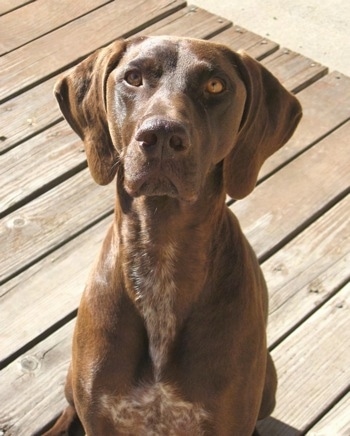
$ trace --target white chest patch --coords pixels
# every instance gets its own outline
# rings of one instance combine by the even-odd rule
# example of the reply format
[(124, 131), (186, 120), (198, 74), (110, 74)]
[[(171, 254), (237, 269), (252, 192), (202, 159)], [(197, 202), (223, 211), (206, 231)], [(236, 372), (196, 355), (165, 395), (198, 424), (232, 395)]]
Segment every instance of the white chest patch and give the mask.
[(115, 424), (117, 430), (124, 435), (171, 436), (200, 436), (204, 434), (203, 424), (208, 420), (208, 415), (200, 405), (181, 400), (175, 390), (171, 386), (161, 383), (157, 383), (152, 386), (144, 386), (135, 389), (130, 396), (120, 398), (104, 395), (101, 400), (102, 410), (102, 414), (112, 419)]
[(150, 346), (150, 353), (154, 367), (156, 381), (160, 381), (161, 370), (165, 363), (170, 345), (174, 339), (176, 328), (176, 320), (173, 308), (173, 303), (176, 292), (176, 287), (173, 279), (173, 275), (175, 252), (175, 245), (169, 244), (162, 252), (156, 264), (151, 263), (151, 268), (147, 271), (147, 275), (144, 274), (145, 267), (148, 263), (147, 253), (143, 253), (139, 258), (135, 260), (132, 276), (136, 291), (136, 301), (143, 316), (148, 334)]

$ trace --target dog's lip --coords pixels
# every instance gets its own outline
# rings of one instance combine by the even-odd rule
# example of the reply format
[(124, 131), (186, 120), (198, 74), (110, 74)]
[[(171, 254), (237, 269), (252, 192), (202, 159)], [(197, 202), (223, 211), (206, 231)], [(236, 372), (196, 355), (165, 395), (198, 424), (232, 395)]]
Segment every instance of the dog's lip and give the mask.
[(168, 196), (190, 204), (195, 202), (199, 195), (191, 189), (189, 190), (177, 183), (170, 177), (164, 174), (155, 174), (149, 175), (144, 174), (135, 181), (125, 181), (125, 189), (131, 197), (150, 196)]
[(127, 183), (125, 185), (127, 191), (130, 195), (134, 197), (145, 196), (164, 196), (177, 197), (179, 196), (179, 192), (176, 186), (169, 177), (161, 175), (154, 175), (146, 177), (142, 177), (135, 182)]

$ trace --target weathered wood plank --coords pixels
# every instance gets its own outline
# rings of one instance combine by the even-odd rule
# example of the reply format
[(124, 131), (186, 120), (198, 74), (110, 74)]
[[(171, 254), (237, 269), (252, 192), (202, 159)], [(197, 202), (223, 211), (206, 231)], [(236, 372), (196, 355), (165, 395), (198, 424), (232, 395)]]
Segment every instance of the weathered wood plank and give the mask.
[[(279, 386), (277, 396), (277, 406), (272, 416), (299, 431), (305, 431), (308, 427), (319, 415), (320, 411), (329, 406), (344, 390), (348, 386), (350, 377), (350, 354), (343, 350), (349, 350), (350, 344), (349, 326), (350, 312), (350, 284), (347, 284), (344, 288), (295, 331), (272, 352), (279, 376)], [(258, 428), (262, 436), (274, 436), (273, 423), (268, 419), (260, 423)]]
[(267, 58), (262, 59), (262, 64), (267, 68), (283, 83), (286, 88), (292, 92), (297, 93), (328, 73), (328, 68), (321, 65), (303, 56), (288, 49), (282, 48), (275, 52)]
[(279, 47), (278, 44), (240, 27), (235, 26), (213, 37), (212, 41), (227, 45), (233, 50), (237, 51), (243, 49), (253, 57), (260, 60), (276, 51)]
[(0, 283), (6, 280), (15, 273), (34, 262), (102, 218), (113, 210), (114, 204), (114, 183), (106, 187), (100, 187), (93, 182), (88, 170), (86, 169), (11, 214), (2, 219), (0, 223), (0, 245), (6, 256), (0, 264)]
[[(231, 208), (239, 219), (244, 231), (260, 258), (266, 257), (271, 251), (295, 234), (321, 212), (326, 210), (335, 199), (349, 191), (350, 181), (348, 143), (350, 132), (350, 123), (348, 122), (302, 155), (261, 184), (246, 198), (233, 204)], [(262, 233), (266, 238), (260, 237)]]
[(141, 31), (140, 34), (151, 35), (174, 35), (204, 39), (207, 39), (219, 32), (233, 25), (229, 20), (220, 17), (195, 6), (189, 6), (185, 8), (159, 22), (156, 23)]
[(24, 93), (19, 95), (0, 105), (0, 154), (4, 153), (18, 144), (42, 131), (63, 118), (54, 99), (53, 92), (54, 83), (58, 80), (58, 76), (56, 76), (38, 85)]
[(31, 2), (32, 0), (1, 0), (0, 5), (0, 15), (3, 15), (12, 11)]
[(111, 215), (96, 225), (62, 246), (36, 264), (0, 287), (0, 366), (27, 344), (46, 331), (53, 325), (59, 322), (77, 309), (84, 286), (96, 255), (100, 249), (102, 241), (112, 220)]
[(350, 263), (350, 220), (349, 216), (350, 204), (350, 196), (348, 196), (332, 208), (325, 214), (265, 262), (262, 266), (269, 290), (270, 301), (269, 308), (268, 340), (269, 346), (273, 346), (299, 323), (319, 307), (350, 278), (350, 271), (348, 267)]
[(73, 322), (72, 321), (29, 351), (26, 355), (21, 357), (0, 372), (1, 387), (0, 396), (1, 407), (0, 412), (0, 429), (7, 435), (31, 435), (38, 431), (66, 406), (63, 391), (65, 378), (69, 364)]
[(308, 431), (308, 436), (323, 436), (332, 435), (345, 436), (349, 435), (350, 425), (350, 392), (348, 392), (343, 399), (338, 402), (317, 424)]
[(49, 185), (56, 184), (64, 177), (68, 177), (73, 172), (86, 166), (86, 159), (83, 144), (66, 122), (62, 122), (30, 139), (21, 145), (0, 156), (0, 166), (2, 170), (0, 174), (0, 216), (16, 205), (19, 205), (34, 196), (36, 196), (47, 190)]
[(127, 0), (120, 0), (108, 4), (30, 43), (0, 58), (0, 66), (3, 76), (0, 86), (0, 100), (6, 99), (22, 91), (68, 67), (87, 55), (97, 48), (107, 44), (115, 39), (139, 31), (185, 6), (185, 2), (181, 0), (135, 0), (131, 2)]
[(73, 2), (70, 0), (37, 0), (14, 11), (10, 14), (3, 15), (0, 19), (0, 55), (7, 53), (38, 38), (43, 35), (50, 32), (67, 23), (74, 20), (111, 1), (112, 0), (76, 0)]
[(263, 166), (259, 178), (266, 177), (287, 161), (299, 154), (309, 146), (327, 135), (350, 118), (350, 101), (348, 97), (350, 94), (350, 78), (336, 72), (327, 75), (310, 86), (298, 93), (298, 98), (303, 106), (303, 117), (295, 133), (289, 142), (276, 153), (269, 158)]

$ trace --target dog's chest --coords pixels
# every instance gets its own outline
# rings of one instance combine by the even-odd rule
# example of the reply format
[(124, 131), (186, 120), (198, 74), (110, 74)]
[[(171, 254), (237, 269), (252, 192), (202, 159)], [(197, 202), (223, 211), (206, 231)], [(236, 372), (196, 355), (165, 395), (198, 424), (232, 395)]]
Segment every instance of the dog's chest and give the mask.
[(156, 262), (149, 255), (147, 251), (139, 252), (137, 257), (133, 261), (133, 267), (129, 269), (129, 278), (133, 284), (136, 303), (141, 314), (143, 316), (149, 339), (149, 351), (154, 365), (154, 383), (142, 383), (131, 389), (128, 395), (122, 396), (103, 395), (101, 399), (102, 413), (107, 415), (115, 423), (117, 430), (126, 435), (172, 436), (186, 435), (190, 436), (194, 435), (199, 436), (203, 434), (203, 428), (209, 416), (201, 405), (184, 400), (175, 387), (162, 381), (162, 370), (166, 364), (169, 348), (174, 340), (176, 329), (176, 319), (174, 311), (174, 301), (177, 289), (174, 279), (174, 262), (176, 254), (176, 248), (174, 244), (170, 244), (164, 247)]
[(107, 395), (102, 396), (101, 401), (102, 408), (101, 412), (110, 417), (115, 424), (117, 429), (126, 435), (170, 436), (190, 436), (194, 435), (199, 436), (203, 434), (203, 427), (210, 417), (205, 410), (198, 404), (189, 402), (182, 399), (173, 387), (164, 383), (156, 383), (153, 385), (145, 385), (134, 389), (128, 396), (122, 397), (114, 397)]
[(149, 349), (154, 367), (155, 379), (159, 381), (161, 374), (162, 368), (165, 364), (170, 346), (174, 339), (176, 328), (176, 319), (174, 311), (174, 301), (176, 294), (176, 285), (174, 279), (174, 262), (176, 249), (174, 244), (168, 244), (162, 248), (157, 257), (152, 256), (146, 251), (141, 252), (135, 257), (131, 271), (131, 278), (135, 293), (135, 300), (138, 308), (142, 316), (143, 316), (149, 339)]

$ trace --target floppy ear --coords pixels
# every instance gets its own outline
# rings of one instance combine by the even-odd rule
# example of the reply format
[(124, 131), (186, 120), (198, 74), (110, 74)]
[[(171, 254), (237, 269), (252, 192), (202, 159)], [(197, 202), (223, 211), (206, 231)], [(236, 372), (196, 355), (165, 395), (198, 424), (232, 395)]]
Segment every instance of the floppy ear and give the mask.
[(302, 114), (301, 106), (297, 99), (281, 85), (279, 81), (261, 64), (243, 52), (233, 53), (234, 57), (233, 61), (246, 87), (247, 95), (243, 117), (240, 128), (234, 148), (224, 160), (224, 178), (227, 193), (234, 199), (240, 199), (249, 194), (255, 187), (259, 171), (264, 161), (287, 142), (293, 133), (301, 118)]
[(117, 169), (118, 154), (113, 144), (108, 130), (106, 110), (106, 83), (109, 75), (116, 66), (124, 53), (126, 44), (123, 40), (114, 42), (110, 45), (95, 52), (79, 64), (56, 83), (54, 91), (56, 99), (65, 118), (72, 128), (84, 142), (89, 167), (94, 180), (101, 185), (107, 184), (113, 180)]

